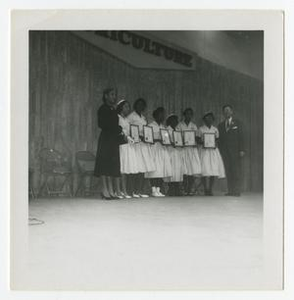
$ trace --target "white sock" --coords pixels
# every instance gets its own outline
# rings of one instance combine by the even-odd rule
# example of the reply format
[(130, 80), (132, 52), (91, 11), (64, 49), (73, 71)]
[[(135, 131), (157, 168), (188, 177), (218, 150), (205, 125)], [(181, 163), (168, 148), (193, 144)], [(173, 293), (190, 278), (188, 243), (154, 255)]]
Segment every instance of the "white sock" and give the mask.
[(156, 187), (156, 192), (158, 196), (161, 196), (160, 189), (159, 187)]
[(162, 197), (162, 196), (166, 196), (160, 192), (160, 188), (158, 186), (157, 189), (157, 194)]

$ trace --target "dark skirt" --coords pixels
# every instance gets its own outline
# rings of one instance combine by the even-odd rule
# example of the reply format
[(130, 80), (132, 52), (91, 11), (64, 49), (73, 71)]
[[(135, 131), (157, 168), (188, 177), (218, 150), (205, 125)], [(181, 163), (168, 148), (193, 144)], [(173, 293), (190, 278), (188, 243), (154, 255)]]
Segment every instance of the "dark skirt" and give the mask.
[(120, 164), (119, 145), (118, 138), (117, 134), (102, 131), (99, 137), (97, 151), (95, 168), (94, 175), (98, 177), (103, 176), (117, 177), (121, 176), (120, 169)]

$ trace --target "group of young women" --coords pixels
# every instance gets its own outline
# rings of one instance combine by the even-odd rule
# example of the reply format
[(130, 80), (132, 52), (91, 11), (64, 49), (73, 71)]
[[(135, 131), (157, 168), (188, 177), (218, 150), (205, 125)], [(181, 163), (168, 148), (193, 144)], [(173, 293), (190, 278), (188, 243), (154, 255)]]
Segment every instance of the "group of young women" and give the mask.
[[(183, 113), (183, 119), (180, 123), (177, 115), (171, 114), (166, 118), (164, 107), (159, 107), (153, 111), (153, 121), (149, 123), (144, 115), (147, 108), (147, 102), (141, 97), (134, 102), (132, 113), (130, 103), (126, 100), (122, 100), (116, 103), (116, 94), (114, 89), (105, 89), (103, 95), (103, 103), (98, 110), (98, 126), (102, 130), (99, 138), (94, 175), (102, 177), (102, 197), (106, 199), (139, 198), (145, 198), (150, 197), (144, 191), (145, 181), (149, 179), (151, 187), (151, 197), (165, 197), (162, 190), (163, 182), (168, 183), (168, 192), (169, 196), (192, 195), (195, 177), (201, 177), (205, 195), (212, 195), (212, 190), (215, 177), (224, 178), (225, 174), (223, 162), (218, 148), (208, 149), (203, 147), (203, 133), (214, 133), (218, 139), (218, 129), (213, 126), (214, 116), (210, 111), (203, 116), (203, 124), (199, 129), (192, 121), (194, 111), (190, 108), (185, 109)], [(196, 146), (175, 147), (173, 137), (173, 130), (182, 132), (187, 130), (194, 131), (197, 142)], [(153, 128), (154, 138), (154, 144), (145, 143), (143, 139), (143, 128), (145, 124)], [(138, 126), (141, 140), (135, 143), (130, 134), (131, 124)], [(171, 140), (171, 145), (163, 145), (161, 137), (161, 129), (167, 129)]]

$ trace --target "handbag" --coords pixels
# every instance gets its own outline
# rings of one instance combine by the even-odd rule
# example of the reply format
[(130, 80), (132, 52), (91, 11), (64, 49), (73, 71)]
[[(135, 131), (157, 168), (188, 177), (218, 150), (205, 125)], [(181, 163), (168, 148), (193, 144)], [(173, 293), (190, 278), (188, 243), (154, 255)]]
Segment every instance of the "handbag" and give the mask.
[(128, 142), (125, 135), (122, 133), (121, 132), (118, 136), (118, 144), (121, 145), (129, 143)]

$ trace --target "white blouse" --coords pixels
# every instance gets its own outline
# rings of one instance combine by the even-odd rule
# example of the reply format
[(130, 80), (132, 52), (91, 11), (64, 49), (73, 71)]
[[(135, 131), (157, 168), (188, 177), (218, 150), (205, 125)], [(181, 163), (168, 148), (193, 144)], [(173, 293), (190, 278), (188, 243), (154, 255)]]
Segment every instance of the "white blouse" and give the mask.
[(154, 139), (157, 140), (161, 140), (161, 136), (160, 129), (166, 129), (166, 128), (163, 124), (157, 125), (159, 124), (155, 121), (154, 121), (149, 124), (147, 125), (153, 128), (154, 135)]
[(171, 126), (168, 126), (167, 129), (169, 133), (171, 141), (172, 142), (174, 142), (174, 138), (173, 134), (174, 130)]
[(143, 126), (146, 125), (147, 125), (147, 121), (145, 117), (146, 116), (140, 115), (142, 116), (138, 115), (134, 110), (132, 113), (131, 112), (127, 118), (130, 124), (137, 125), (139, 126), (139, 133), (142, 137), (143, 133)]
[(124, 116), (118, 115), (119, 117), (119, 124), (122, 128), (123, 133), (127, 136), (131, 135), (130, 134), (130, 124), (128, 119), (123, 117)]
[(199, 133), (200, 137), (203, 137), (203, 134), (206, 133), (214, 133), (217, 139), (218, 137), (219, 139), (219, 132), (217, 128), (213, 126), (210, 127), (210, 128), (205, 125), (201, 126), (199, 129)]
[(198, 130), (198, 129), (195, 123), (191, 122), (187, 125), (184, 121), (181, 121), (176, 128), (177, 131), (186, 131), (191, 130), (195, 131), (195, 135), (197, 136), (199, 135)]
[(198, 128), (197, 127), (195, 123), (191, 122), (187, 125), (184, 121), (181, 121), (177, 126), (177, 130), (184, 131), (189, 130), (193, 130), (197, 131)]

